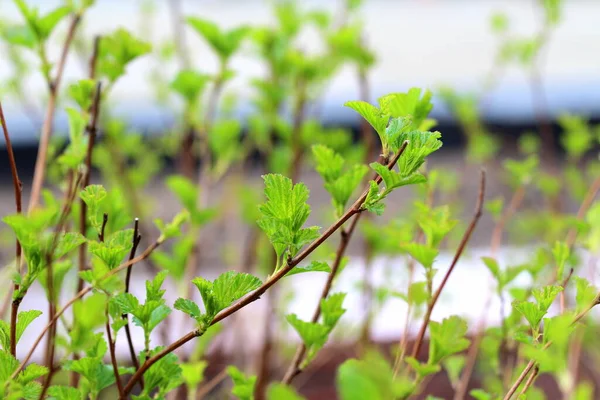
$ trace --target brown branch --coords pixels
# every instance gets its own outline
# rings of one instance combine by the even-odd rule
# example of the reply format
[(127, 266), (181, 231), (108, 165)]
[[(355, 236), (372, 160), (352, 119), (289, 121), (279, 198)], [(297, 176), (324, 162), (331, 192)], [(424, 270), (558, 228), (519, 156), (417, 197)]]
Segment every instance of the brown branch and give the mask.
[(108, 311), (108, 303), (107, 303), (105, 312), (106, 320), (106, 329), (109, 349), (111, 361), (112, 366), (118, 391), (120, 396), (123, 396), (123, 388), (118, 368), (118, 364), (116, 359), (115, 350), (115, 345), (116, 341), (113, 341), (110, 323), (110, 319)]
[[(0, 124), (2, 125), (9, 161), (13, 184), (16, 208), (16, 212), (20, 214), (22, 210), (22, 184), (18, 176), (18, 172), (11, 142), (1, 102), (0, 103)], [(10, 353), (12, 356), (16, 356), (16, 326), (19, 304), (20, 306), (20, 300), (12, 302), (11, 310), (10, 331)], [(20, 274), (21, 262), (21, 254), (22, 252), (20, 242), (16, 239), (15, 251), (16, 261), (16, 266)], [(19, 284), (14, 284), (13, 291), (16, 292), (19, 288)]]
[(196, 394), (196, 399), (202, 399), (206, 395), (211, 392), (214, 388), (228, 376), (226, 367), (222, 370), (209, 381), (201, 387), (199, 389)]
[[(336, 254), (335, 259), (322, 292), (311, 320), (312, 323), (316, 323), (321, 315), (321, 302), (327, 298), (331, 289), (334, 280), (337, 275), (342, 260), (351, 237), (354, 231), (361, 214), (356, 214), (353, 219), (347, 231), (343, 230), (340, 231), (341, 239)], [(284, 384), (289, 385), (296, 376), (302, 372), (300, 365), (304, 358), (307, 349), (305, 344), (301, 343), (298, 347), (292, 362), (287, 371), (282, 381)]]
[[(347, 211), (332, 225), (308, 246), (292, 259), (288, 260), (287, 265), (276, 272), (265, 282), (260, 287), (221, 311), (214, 317), (209, 326), (212, 326), (250, 304), (257, 300), (271, 287), (281, 279), (308, 256), (348, 221), (351, 217), (364, 211), (362, 206), (368, 195), (369, 189), (366, 189), (363, 193)], [(202, 335), (201, 330), (194, 330), (184, 336), (158, 353), (146, 360), (130, 379), (125, 388), (125, 395), (128, 395), (135, 384), (152, 365), (166, 355), (175, 350), (196, 337)], [(409, 142), (405, 141), (393, 158), (387, 165), (388, 169), (393, 169)], [(379, 185), (383, 179), (379, 175), (374, 181)]]
[(98, 233), (98, 238), (100, 242), (104, 242), (105, 236), (105, 232), (106, 226), (108, 222), (108, 215), (109, 214), (105, 213), (103, 215), (103, 221), (101, 226), (101, 230), (99, 234)]
[(492, 235), (491, 244), (490, 246), (491, 250), (492, 258), (496, 255), (500, 247), (502, 241), (502, 237), (506, 223), (514, 214), (522, 202), (526, 191), (524, 185), (520, 185), (515, 191), (507, 208), (498, 221), (495, 225)]
[[(34, 352), (46, 333), (56, 322), (70, 306), (93, 290), (92, 285), (81, 290), (72, 298), (59, 310), (55, 314), (52, 320), (48, 322), (46, 326), (42, 330), (36, 339), (21, 363), (15, 370), (11, 376), (10, 380), (14, 379), (23, 369), (32, 356)], [(152, 252), (162, 244), (162, 240), (158, 240), (153, 243), (140, 255), (120, 265), (99, 279), (100, 282), (116, 274), (130, 266), (144, 260), (149, 257)]]
[(50, 94), (41, 133), (34, 173), (31, 195), (28, 210), (30, 211), (38, 206), (40, 196), (45, 176), (48, 149), (52, 132), (58, 94), (58, 89), (60, 85), (69, 49), (74, 37), (76, 29), (80, 21), (81, 16), (77, 14), (72, 17), (60, 58), (57, 64), (57, 70), (56, 77), (49, 84)]
[[(483, 314), (479, 323), (477, 333), (467, 354), (467, 360), (456, 389), (454, 397), (455, 400), (460, 400), (465, 398), (467, 388), (474, 369), (479, 350), (479, 346), (484, 335), (485, 324), (485, 320), (491, 299), (491, 295), (484, 307)], [(525, 194), (525, 186), (520, 185), (514, 192), (507, 208), (495, 225), (492, 235), (490, 246), (491, 257), (495, 257), (501, 245), (503, 232), (507, 222), (514, 214), (523, 201)], [(501, 305), (500, 310), (501, 323), (503, 333), (506, 329), (504, 318), (504, 297), (500, 294)], [(499, 348), (504, 348), (505, 342), (504, 336)]]
[[(139, 362), (137, 358), (134, 346), (127, 314), (123, 314), (122, 317), (128, 320), (125, 326), (125, 330), (131, 359), (133, 364), (136, 369), (139, 369)], [(132, 260), (135, 256), (136, 251), (141, 239), (141, 235), (139, 235), (139, 219), (135, 218), (134, 229), (132, 241), (133, 245), (129, 256), (129, 260)], [(125, 285), (125, 293), (129, 293), (132, 264), (127, 269)], [(143, 383), (144, 382), (140, 381), (142, 388), (143, 390)]]
[(464, 250), (482, 214), (482, 210), (485, 192), (485, 173), (482, 169), (481, 173), (479, 193), (474, 215), (470, 224), (464, 234), (449, 268), (440, 285), (433, 295), (432, 299), (429, 303), (419, 332), (412, 351), (412, 357), (416, 358), (421, 348), (425, 333), (430, 320), (433, 309), (452, 272)]

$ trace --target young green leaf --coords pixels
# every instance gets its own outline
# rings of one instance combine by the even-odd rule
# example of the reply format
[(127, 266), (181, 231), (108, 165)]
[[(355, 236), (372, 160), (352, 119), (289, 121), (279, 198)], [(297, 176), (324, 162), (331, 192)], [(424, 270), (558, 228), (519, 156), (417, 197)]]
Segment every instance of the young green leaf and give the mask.
[(107, 193), (103, 186), (99, 185), (89, 185), (80, 192), (80, 198), (85, 202), (88, 209), (88, 218), (91, 224), (96, 230), (99, 235), (101, 231), (101, 221), (99, 213), (99, 209), (100, 205), (106, 197)]
[(125, 73), (126, 68), (128, 64), (137, 58), (150, 52), (152, 48), (150, 44), (134, 37), (125, 29), (121, 28), (109, 35), (103, 35), (100, 44), (98, 59), (98, 75), (107, 77), (109, 81), (114, 82)]
[(204, 380), (204, 372), (208, 364), (204, 359), (200, 361), (192, 362), (188, 362), (180, 365), (182, 372), (182, 378), (189, 390), (195, 390), (198, 385)]
[(365, 355), (363, 360), (350, 359), (344, 362), (337, 371), (336, 380), (337, 391), (341, 400), (385, 399), (408, 398), (416, 389), (416, 385), (406, 378), (402, 377), (398, 378), (394, 378), (393, 371), (383, 356), (377, 353), (370, 352)]
[(267, 390), (267, 400), (302, 400), (305, 398), (296, 393), (296, 391), (292, 388), (282, 383), (275, 383), (271, 384)]
[(307, 355), (304, 361), (304, 364), (308, 364), (314, 357), (319, 350), (323, 347), (327, 340), (330, 331), (330, 327), (317, 323), (307, 322), (299, 319), (296, 314), (287, 314), (286, 319), (298, 333), (307, 349)]
[[(260, 279), (249, 274), (230, 271), (222, 274), (212, 282), (200, 277), (195, 278), (192, 282), (198, 289), (203, 300), (206, 311), (206, 315), (203, 316), (203, 322), (208, 326), (217, 313), (226, 308), (250, 292), (258, 288), (262, 283)], [(187, 303), (186, 306), (191, 306)]]
[(309, 196), (309, 191), (303, 183), (293, 185), (291, 179), (277, 174), (269, 174), (263, 176), (267, 201), (258, 207), (263, 217), (257, 221), (260, 228), (266, 233), (274, 247), (278, 258), (277, 263), (278, 268), (281, 257), (287, 254), (292, 258), (306, 244), (311, 242), (319, 236), (318, 227), (302, 228), (310, 213), (310, 207), (306, 202)]
[(211, 80), (209, 75), (199, 73), (193, 70), (183, 70), (179, 72), (171, 83), (170, 86), (175, 92), (182, 96), (185, 101), (189, 104), (195, 104), (202, 94), (207, 84)]
[(48, 400), (82, 400), (82, 393), (77, 388), (64, 386), (52, 386), (48, 388)]
[(331, 269), (327, 263), (318, 261), (313, 261), (308, 265), (302, 266), (298, 266), (294, 267), (291, 271), (286, 274), (286, 276), (289, 276), (302, 273), (311, 272), (324, 272), (331, 273)]
[(457, 316), (452, 316), (445, 319), (440, 323), (433, 321), (430, 322), (430, 341), (429, 358), (428, 363), (434, 365), (439, 363), (447, 357), (465, 350), (469, 345), (470, 341), (465, 338), (467, 331), (467, 325), (464, 320)]
[(256, 382), (256, 376), (249, 376), (240, 371), (239, 369), (234, 366), (227, 366), (227, 373), (231, 378), (233, 382), (233, 387), (231, 393), (239, 399), (242, 400), (254, 400), (254, 390)]
[(346, 310), (342, 307), (344, 299), (345, 299), (346, 293), (335, 293), (330, 295), (325, 299), (321, 300), (321, 304), (320, 305), (323, 322), (323, 324), (331, 330), (337, 323)]
[(405, 251), (425, 268), (427, 269), (431, 269), (435, 260), (439, 253), (440, 252), (436, 249), (424, 244), (413, 242), (409, 243), (403, 244), (402, 243), (401, 248)]
[(234, 52), (238, 49), (250, 29), (246, 27), (238, 27), (227, 31), (223, 31), (213, 22), (197, 17), (188, 17), (187, 22), (196, 32), (204, 38), (221, 59), (223, 63), (231, 57)]

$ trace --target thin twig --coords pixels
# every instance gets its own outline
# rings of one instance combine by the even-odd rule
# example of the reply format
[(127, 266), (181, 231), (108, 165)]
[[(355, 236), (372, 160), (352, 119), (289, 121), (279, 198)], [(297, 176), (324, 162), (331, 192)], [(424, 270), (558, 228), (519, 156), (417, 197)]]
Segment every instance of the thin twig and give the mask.
[[(22, 210), (22, 184), (18, 176), (18, 172), (11, 142), (1, 102), (0, 103), (0, 124), (2, 125), (9, 161), (13, 183), (16, 208), (16, 212), (20, 214)], [(12, 356), (16, 356), (16, 326), (18, 310), (20, 304), (20, 300), (16, 302), (14, 300), (12, 304), (10, 326), (10, 353)], [(21, 251), (22, 253), (20, 242), (16, 239), (15, 251), (16, 261), (16, 265), (20, 275), (21, 257)], [(13, 287), (13, 292), (18, 291), (19, 285), (15, 283)]]
[[(461, 400), (465, 398), (467, 389), (474, 369), (479, 350), (479, 346), (484, 335), (485, 325), (485, 321), (491, 298), (491, 293), (484, 307), (476, 335), (467, 353), (467, 357), (465, 365), (455, 391), (454, 400)], [(514, 191), (508, 206), (495, 225), (492, 235), (490, 246), (491, 257), (495, 258), (501, 246), (503, 233), (507, 222), (510, 220), (523, 201), (525, 194), (525, 186), (521, 185)], [(506, 326), (504, 319), (504, 298), (500, 292), (500, 299), (501, 303), (500, 312), (500, 318), (503, 335), (500, 347), (502, 350), (505, 344)]]
[[(351, 217), (364, 211), (362, 206), (368, 195), (369, 189), (366, 189), (363, 193), (347, 211), (333, 224), (308, 246), (292, 259), (288, 260), (287, 265), (276, 272), (265, 282), (258, 288), (223, 310), (218, 313), (213, 319), (209, 325), (212, 326), (235, 313), (250, 304), (259, 299), (268, 289), (274, 285), (322, 244), (334, 233), (344, 225)], [(148, 359), (144, 363), (134, 374), (130, 379), (124, 390), (127, 396), (135, 384), (143, 375), (147, 369), (166, 355), (182, 346), (189, 341), (203, 334), (203, 332), (197, 329), (190, 332), (175, 342)], [(392, 169), (396, 164), (408, 144), (406, 140), (397, 153), (387, 165), (388, 169)], [(379, 185), (383, 179), (379, 175), (375, 181)]]
[(228, 376), (226, 367), (222, 370), (209, 381), (201, 387), (199, 389), (196, 394), (196, 399), (200, 400), (204, 398), (204, 396), (208, 394), (221, 382)]
[(112, 336), (110, 322), (110, 318), (108, 310), (108, 304), (107, 302), (105, 311), (106, 321), (106, 329), (109, 349), (111, 361), (112, 366), (118, 391), (120, 396), (123, 396), (123, 388), (118, 368), (118, 364), (116, 359), (115, 350), (115, 341), (113, 341)]
[[(343, 228), (340, 232), (341, 238), (336, 254), (335, 259), (320, 297), (312, 317), (311, 322), (316, 324), (321, 314), (321, 302), (326, 299), (329, 293), (340, 266), (351, 237), (354, 231), (361, 214), (356, 214), (346, 232)], [(300, 366), (304, 358), (306, 351), (306, 345), (302, 342), (298, 347), (292, 362), (287, 371), (282, 381), (284, 384), (289, 385), (294, 378), (301, 372)]]
[[(136, 369), (139, 369), (139, 362), (137, 358), (136, 353), (134, 346), (129, 323), (128, 314), (123, 314), (121, 318), (128, 319), (125, 328), (126, 336), (131, 359), (133, 364)], [(140, 219), (136, 218), (134, 224), (134, 229), (132, 241), (133, 245), (129, 256), (129, 260), (132, 260), (135, 256), (136, 251), (141, 239), (141, 235), (139, 235), (139, 220)], [(125, 293), (129, 293), (130, 287), (130, 281), (132, 268), (131, 264), (127, 269), (125, 285)], [(140, 380), (141, 386), (143, 390), (143, 380)]]
[(481, 174), (479, 192), (475, 213), (470, 224), (464, 234), (449, 268), (440, 285), (433, 295), (431, 300), (428, 305), (423, 321), (412, 351), (412, 357), (416, 358), (420, 351), (427, 327), (429, 323), (433, 309), (452, 272), (464, 250), (482, 214), (482, 210), (485, 192), (485, 173), (482, 169)]
[(106, 226), (108, 222), (108, 215), (109, 214), (105, 213), (103, 215), (103, 221), (101, 227), (100, 233), (98, 234), (98, 238), (100, 242), (104, 242), (105, 236), (105, 232)]
[(35, 167), (30, 200), (28, 209), (30, 213), (38, 205), (45, 176), (48, 149), (52, 132), (58, 94), (58, 89), (60, 85), (69, 49), (75, 35), (76, 29), (81, 19), (80, 15), (76, 14), (72, 17), (60, 58), (57, 64), (57, 70), (56, 77), (49, 84), (50, 94), (46, 111), (40, 139)]

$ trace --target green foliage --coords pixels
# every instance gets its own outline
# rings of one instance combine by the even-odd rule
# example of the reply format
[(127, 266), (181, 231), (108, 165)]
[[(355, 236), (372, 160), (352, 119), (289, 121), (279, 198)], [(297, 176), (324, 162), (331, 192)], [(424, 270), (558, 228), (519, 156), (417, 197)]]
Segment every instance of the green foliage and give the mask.
[(465, 338), (467, 331), (467, 325), (464, 320), (457, 316), (452, 316), (445, 319), (440, 323), (431, 320), (429, 327), (430, 331), (430, 343), (428, 364), (433, 365), (437, 364), (449, 356), (456, 354), (468, 348), (470, 341)]
[(198, 205), (198, 201), (201, 189), (199, 187), (183, 176), (174, 175), (166, 178), (166, 185), (176, 196), (181, 204), (190, 215), (190, 220), (194, 226), (200, 226), (205, 224), (211, 220), (217, 215), (214, 209), (201, 209)]
[(256, 382), (256, 376), (249, 376), (240, 371), (239, 369), (234, 366), (227, 366), (227, 372), (233, 382), (233, 390), (230, 392), (240, 400), (254, 400), (254, 390)]
[(291, 271), (286, 274), (286, 276), (289, 276), (301, 273), (312, 272), (324, 272), (331, 273), (331, 269), (326, 262), (313, 261), (309, 264), (304, 266), (298, 266), (294, 267)]
[(177, 214), (173, 217), (172, 221), (168, 223), (164, 223), (161, 219), (154, 219), (155, 225), (160, 229), (160, 234), (159, 238), (157, 242), (161, 243), (171, 238), (181, 235), (182, 230), (182, 225), (190, 219), (190, 213), (186, 210), (182, 210)]
[(99, 53), (97, 62), (98, 64), (97, 70), (99, 75), (105, 77), (112, 83), (125, 74), (127, 65), (136, 59), (150, 52), (152, 48), (150, 44), (134, 37), (130, 32), (125, 29), (121, 28), (111, 34), (102, 36), (99, 49)]
[(205, 309), (204, 313), (201, 312), (199, 306), (192, 301), (180, 298), (174, 303), (174, 308), (180, 310), (196, 320), (201, 330), (208, 328), (217, 314), (250, 292), (260, 287), (262, 283), (260, 279), (249, 274), (230, 271), (221, 275), (212, 282), (200, 277), (195, 278), (192, 282), (197, 288), (202, 298)]
[(309, 191), (303, 183), (293, 185), (291, 179), (277, 174), (263, 175), (265, 186), (264, 190), (267, 201), (258, 207), (262, 216), (257, 222), (259, 227), (266, 233), (274, 248), (277, 256), (276, 271), (280, 266), (281, 259), (295, 256), (302, 247), (319, 237), (319, 227), (302, 228), (310, 213), (310, 207), (306, 202), (309, 196)]
[(375, 399), (380, 400), (396, 398), (407, 398), (416, 389), (413, 383), (402, 378), (394, 378), (392, 369), (384, 358), (376, 353), (368, 352), (362, 360), (351, 359), (344, 362), (338, 370), (336, 378), (337, 389), (340, 399), (344, 400)]
[(139, 300), (133, 295), (129, 293), (122, 293), (116, 296), (111, 300), (116, 308), (119, 310), (120, 314), (132, 314), (134, 324), (142, 328), (144, 333), (146, 348), (149, 349), (150, 337), (153, 330), (170, 314), (171, 310), (165, 303), (163, 296), (165, 291), (160, 289), (167, 275), (167, 271), (162, 271), (156, 275), (154, 279), (146, 282), (146, 300), (144, 304), (140, 304)]
[(210, 81), (210, 77), (208, 75), (199, 73), (193, 70), (181, 70), (176, 76), (170, 84), (171, 88), (185, 100), (189, 104), (196, 104), (204, 91), (208, 82)]
[(528, 322), (533, 332), (537, 332), (542, 319), (548, 311), (555, 298), (563, 289), (559, 286), (545, 286), (545, 287), (534, 289), (532, 293), (536, 301), (536, 303), (525, 301), (521, 301), (517, 300), (513, 302), (513, 306)]
[[(16, 342), (18, 343), (22, 336), (25, 331), (30, 324), (42, 314), (42, 312), (37, 310), (30, 310), (26, 311), (22, 311), (18, 313), (16, 327)], [(10, 329), (9, 324), (4, 321), (0, 321), (0, 345), (2, 346), (3, 350), (8, 352), (10, 348)]]
[(316, 145), (312, 147), (312, 153), (315, 160), (317, 170), (325, 182), (324, 187), (330, 194), (332, 198), (332, 202), (338, 217), (342, 215), (350, 198), (362, 181), (368, 170), (366, 166), (355, 164), (345, 169), (346, 162), (342, 156), (326, 146), (322, 145)]
[(294, 389), (281, 383), (275, 383), (270, 385), (267, 391), (267, 400), (303, 400), (304, 398), (296, 393)]
[(198, 17), (188, 17), (187, 22), (197, 33), (205, 39), (215, 53), (217, 53), (223, 64), (235, 53), (250, 30), (244, 26), (225, 31), (221, 30), (215, 23)]
[(335, 293), (322, 300), (320, 304), (322, 322), (307, 322), (298, 318), (296, 314), (290, 314), (286, 316), (288, 322), (297, 332), (300, 336), (307, 350), (306, 356), (303, 362), (303, 366), (308, 365), (314, 358), (318, 352), (325, 344), (331, 332), (338, 322), (341, 317), (346, 311), (342, 306), (345, 297), (345, 293)]

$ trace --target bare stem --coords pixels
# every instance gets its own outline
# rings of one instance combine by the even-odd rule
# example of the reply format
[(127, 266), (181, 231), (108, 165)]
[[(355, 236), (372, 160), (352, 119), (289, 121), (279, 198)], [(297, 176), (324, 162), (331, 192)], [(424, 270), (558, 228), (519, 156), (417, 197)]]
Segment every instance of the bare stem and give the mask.
[(43, 124), (35, 167), (30, 200), (28, 209), (30, 211), (37, 207), (45, 177), (47, 157), (48, 149), (52, 132), (58, 94), (58, 89), (60, 85), (69, 49), (74, 37), (76, 29), (81, 19), (81, 15), (75, 14), (71, 20), (67, 35), (57, 67), (56, 77), (52, 81), (48, 83), (50, 90), (50, 94)]
[(106, 320), (106, 329), (109, 349), (111, 361), (115, 378), (116, 383), (118, 390), (120, 396), (123, 396), (123, 388), (118, 368), (118, 364), (116, 359), (115, 350), (115, 341), (113, 341), (110, 323), (110, 317), (108, 311), (108, 303), (107, 303), (105, 312)]
[(470, 224), (464, 234), (449, 268), (440, 285), (434, 293), (430, 302), (429, 302), (425, 316), (413, 348), (412, 357), (416, 358), (420, 351), (427, 327), (429, 323), (433, 309), (452, 272), (464, 250), (482, 214), (482, 210), (485, 192), (485, 173), (482, 169), (481, 173), (479, 193), (474, 215)]
[[(136, 369), (139, 369), (139, 362), (137, 358), (136, 353), (133, 342), (131, 331), (127, 314), (123, 314), (122, 317), (128, 320), (125, 326), (125, 330), (131, 359), (133, 364)], [(129, 256), (129, 260), (132, 260), (135, 256), (136, 251), (142, 237), (139, 234), (139, 219), (135, 218), (134, 229), (132, 241), (133, 245)], [(125, 293), (129, 293), (130, 287), (130, 281), (132, 269), (132, 264), (127, 269), (125, 285)], [(140, 379), (140, 383), (143, 389), (143, 381)]]
[[(0, 124), (2, 125), (9, 161), (13, 183), (16, 208), (17, 213), (21, 214), (22, 208), (22, 185), (19, 177), (13, 150), (1, 102), (0, 103)], [(12, 302), (10, 326), (10, 352), (12, 356), (16, 356), (16, 322), (20, 300)], [(20, 243), (17, 238), (15, 248), (16, 264), (20, 274), (21, 258), (21, 252), (22, 252)], [(17, 291), (19, 288), (18, 284), (13, 285), (13, 291)]]
[[(337, 249), (335, 259), (320, 297), (312, 317), (311, 322), (316, 324), (321, 314), (321, 302), (326, 299), (330, 291), (351, 237), (354, 231), (361, 214), (356, 214), (353, 219), (347, 231), (343, 230), (340, 231), (341, 239)], [(302, 372), (300, 365), (304, 358), (306, 351), (306, 347), (304, 343), (301, 343), (298, 347), (292, 362), (287, 371), (282, 381), (285, 384), (289, 385), (296, 376)]]

